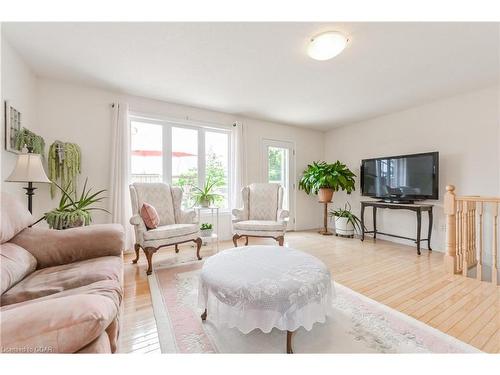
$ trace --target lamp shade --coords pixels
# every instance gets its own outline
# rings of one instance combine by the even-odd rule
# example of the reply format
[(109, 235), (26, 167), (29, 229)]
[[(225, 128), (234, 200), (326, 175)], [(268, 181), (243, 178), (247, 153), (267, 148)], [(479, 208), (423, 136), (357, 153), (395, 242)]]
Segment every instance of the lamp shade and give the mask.
[(15, 168), (6, 180), (6, 181), (11, 182), (30, 182), (49, 183), (51, 182), (48, 177), (47, 177), (42, 164), (41, 157), (39, 154), (28, 153), (26, 154), (19, 154), (17, 159)]

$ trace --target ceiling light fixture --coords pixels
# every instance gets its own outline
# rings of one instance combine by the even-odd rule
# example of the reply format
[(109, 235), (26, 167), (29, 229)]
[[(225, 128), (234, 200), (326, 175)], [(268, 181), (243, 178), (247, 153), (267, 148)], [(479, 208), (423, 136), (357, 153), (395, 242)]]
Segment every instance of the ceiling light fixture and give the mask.
[(342, 52), (346, 46), (348, 39), (344, 35), (339, 32), (335, 31), (330, 31), (318, 35), (312, 38), (308, 47), (307, 51), (309, 56), (314, 59), (321, 61), (328, 60), (336, 56)]

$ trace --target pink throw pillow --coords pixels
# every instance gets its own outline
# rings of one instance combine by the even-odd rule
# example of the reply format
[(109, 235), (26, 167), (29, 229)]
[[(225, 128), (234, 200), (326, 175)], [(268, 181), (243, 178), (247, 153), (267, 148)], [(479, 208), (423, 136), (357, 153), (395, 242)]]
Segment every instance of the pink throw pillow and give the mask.
[(160, 221), (159, 216), (155, 208), (151, 205), (147, 203), (143, 203), (143, 204), (140, 211), (140, 215), (148, 229), (154, 229), (158, 227)]

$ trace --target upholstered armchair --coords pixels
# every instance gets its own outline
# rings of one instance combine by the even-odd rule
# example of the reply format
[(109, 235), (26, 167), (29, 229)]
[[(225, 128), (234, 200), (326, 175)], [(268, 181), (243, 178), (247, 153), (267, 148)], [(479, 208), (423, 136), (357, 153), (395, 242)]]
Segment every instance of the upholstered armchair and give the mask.
[[(175, 253), (179, 251), (178, 244), (192, 241), (196, 243), (197, 247), (197, 258), (201, 261), (200, 252), (202, 241), (200, 237), (198, 224), (194, 222), (196, 214), (193, 210), (186, 211), (181, 209), (182, 195), (182, 190), (178, 187), (171, 187), (170, 185), (162, 183), (134, 183), (130, 185), (130, 191), (133, 215), (129, 222), (134, 226), (136, 242), (134, 248), (136, 256), (132, 263), (137, 263), (141, 247), (146, 255), (148, 266), (147, 273), (149, 276), (152, 272), (152, 258), (154, 253), (163, 247), (175, 245)], [(140, 214), (141, 209), (144, 203), (152, 205), (156, 210), (160, 219), (159, 227), (148, 230)]]
[(278, 241), (279, 245), (283, 246), (285, 233), (289, 215), (289, 211), (282, 209), (284, 189), (280, 184), (267, 183), (254, 183), (242, 189), (243, 209), (233, 209), (233, 240), (234, 246), (238, 246), (237, 240), (242, 237), (246, 237), (245, 245), (248, 245), (248, 237), (261, 237), (272, 238)]

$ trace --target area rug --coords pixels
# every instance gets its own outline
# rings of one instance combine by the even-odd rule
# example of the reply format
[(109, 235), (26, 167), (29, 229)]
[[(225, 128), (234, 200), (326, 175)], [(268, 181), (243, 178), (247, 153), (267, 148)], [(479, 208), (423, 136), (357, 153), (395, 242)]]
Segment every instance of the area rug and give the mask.
[[(293, 336), (294, 353), (475, 353), (479, 350), (410, 317), (366, 297), (338, 283), (334, 283), (335, 297), (333, 302), (334, 312), (324, 324), (315, 324), (310, 332), (300, 328)], [(268, 333), (255, 330), (246, 335), (233, 328), (215, 326), (210, 320), (210, 313), (206, 322), (202, 322), (200, 318), (202, 311), (197, 308), (198, 279), (203, 262), (192, 262), (180, 264), (159, 263), (154, 268), (153, 274), (149, 278), (149, 282), (161, 349), (162, 353), (285, 353), (286, 333), (275, 329)]]

